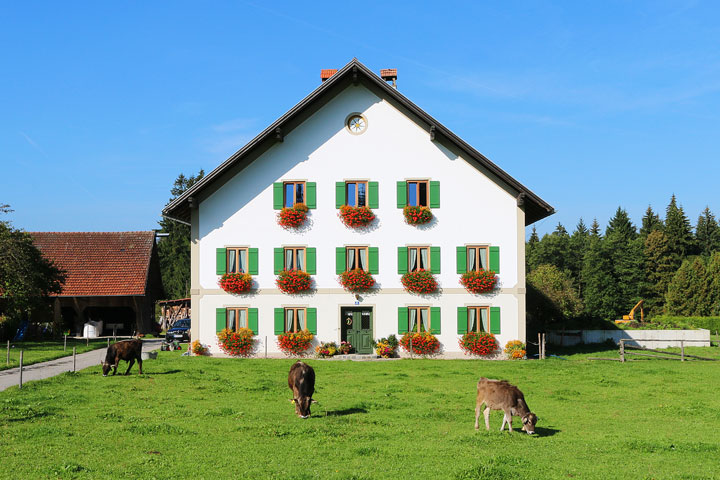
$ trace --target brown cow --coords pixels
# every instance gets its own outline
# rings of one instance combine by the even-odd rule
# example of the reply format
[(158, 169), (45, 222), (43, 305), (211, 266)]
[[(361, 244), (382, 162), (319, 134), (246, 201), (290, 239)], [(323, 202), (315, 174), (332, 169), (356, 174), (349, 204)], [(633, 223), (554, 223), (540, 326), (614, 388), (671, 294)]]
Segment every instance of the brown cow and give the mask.
[(138, 339), (117, 342), (108, 347), (105, 361), (102, 363), (103, 376), (106, 376), (112, 367), (114, 376), (116, 374), (118, 365), (120, 360), (124, 360), (130, 363), (124, 375), (128, 375), (131, 368), (137, 359), (139, 369), (139, 373), (142, 374), (142, 361), (141, 357), (142, 349), (142, 341)]
[(297, 361), (291, 368), (289, 372), (288, 381), (289, 388), (293, 391), (293, 399), (290, 401), (295, 404), (296, 413), (300, 418), (307, 419), (311, 414), (310, 409), (311, 403), (318, 403), (312, 399), (314, 393), (315, 379), (315, 373), (313, 368), (301, 361)]
[(523, 393), (515, 386), (504, 380), (495, 380), (484, 378), (480, 378), (477, 384), (477, 395), (475, 413), (475, 430), (479, 428), (478, 422), (482, 403), (486, 405), (484, 412), (486, 430), (490, 430), (489, 421), (489, 415), (491, 410), (503, 410), (505, 414), (502, 425), (500, 430), (503, 431), (506, 423), (508, 424), (510, 433), (512, 430), (512, 416), (520, 416), (523, 424), (522, 430), (529, 434), (533, 434), (538, 420), (537, 416), (530, 411), (525, 401)]

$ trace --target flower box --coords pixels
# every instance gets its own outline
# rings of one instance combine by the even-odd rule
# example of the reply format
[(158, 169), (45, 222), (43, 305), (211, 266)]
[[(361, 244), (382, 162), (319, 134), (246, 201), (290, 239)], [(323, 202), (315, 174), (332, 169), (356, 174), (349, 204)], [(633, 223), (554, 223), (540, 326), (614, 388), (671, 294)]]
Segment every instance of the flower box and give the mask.
[(412, 206), (408, 205), (403, 208), (403, 212), (405, 219), (406, 223), (412, 225), (418, 225), (425, 224), (431, 221), (433, 217), (432, 213), (430, 208), (425, 206)]
[(314, 337), (312, 333), (307, 330), (304, 330), (299, 332), (287, 332), (277, 336), (277, 343), (280, 350), (287, 356), (304, 356)]
[(434, 276), (430, 271), (421, 269), (411, 272), (404, 273), (401, 278), (401, 282), (406, 291), (411, 293), (428, 294), (436, 291), (438, 286)]
[(439, 351), (440, 344), (437, 338), (432, 334), (426, 331), (422, 332), (409, 332), (404, 334), (399, 343), (406, 352), (424, 356), (427, 355), (434, 355)]
[(507, 343), (504, 349), (504, 353), (507, 354), (510, 359), (524, 359), (526, 355), (526, 345), (519, 340), (512, 340)]
[(254, 350), (255, 342), (254, 334), (252, 330), (248, 328), (242, 328), (237, 331), (233, 331), (228, 329), (224, 329), (217, 334), (218, 344), (222, 351), (229, 355), (247, 357), (253, 354)]
[(345, 205), (340, 208), (338, 215), (345, 225), (352, 228), (358, 228), (367, 226), (375, 219), (375, 215), (369, 207), (365, 206), (357, 207)]
[(499, 348), (496, 338), (493, 334), (484, 332), (468, 332), (459, 339), (459, 345), (466, 355), (487, 356), (491, 355), (496, 352)]
[(463, 274), (460, 279), (460, 283), (471, 293), (479, 294), (491, 292), (497, 286), (497, 277), (495, 272), (491, 270), (481, 270), (477, 271), (471, 271)]
[(277, 215), (277, 220), (279, 225), (286, 229), (297, 228), (305, 222), (307, 216), (308, 208), (305, 204), (299, 203), (290, 208), (283, 207)]
[(222, 275), (218, 283), (221, 288), (225, 291), (232, 294), (238, 294), (249, 291), (252, 287), (252, 275), (245, 273), (227, 273)]
[(357, 292), (366, 291), (372, 288), (375, 284), (375, 280), (369, 272), (357, 268), (356, 270), (348, 271), (342, 273), (339, 278), (339, 281), (345, 290), (352, 292)]
[(311, 286), (311, 276), (302, 270), (285, 270), (281, 271), (276, 280), (276, 285), (283, 293), (292, 294), (299, 293), (305, 291), (310, 290)]

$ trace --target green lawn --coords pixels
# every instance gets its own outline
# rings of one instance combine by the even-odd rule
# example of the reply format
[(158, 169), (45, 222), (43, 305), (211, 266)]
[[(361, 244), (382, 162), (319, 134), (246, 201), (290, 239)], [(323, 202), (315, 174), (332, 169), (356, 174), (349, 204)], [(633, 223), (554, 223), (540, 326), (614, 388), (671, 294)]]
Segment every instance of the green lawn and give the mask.
[[(609, 479), (685, 479), (718, 478), (720, 446), (720, 394), (720, 362), (638, 361), (629, 363), (590, 361), (585, 356), (617, 357), (615, 350), (564, 354), (567, 360), (523, 361), (404, 360), (380, 362), (350, 362), (307, 360), (317, 370), (317, 404), (309, 420), (296, 418), (285, 378), (293, 360), (234, 360), (179, 356), (181, 352), (161, 352), (157, 360), (145, 362), (145, 374), (102, 378), (98, 367), (0, 392), (0, 478), (109, 478), (398, 479)], [(473, 430), (475, 383), (479, 376), (509, 379), (524, 391), (530, 407), (540, 418), (535, 435), (499, 433), (502, 413), (492, 412), (490, 432)]]
[(67, 338), (67, 351), (63, 349), (64, 345), (63, 340), (35, 341), (11, 342), (10, 357), (10, 361), (8, 365), (7, 360), (7, 343), (0, 344), (0, 371), (6, 369), (18, 367), (20, 358), (20, 351), (23, 350), (23, 365), (30, 365), (36, 363), (47, 361), (66, 356), (72, 355), (72, 348), (76, 346), (76, 352), (81, 353), (96, 349), (107, 347), (107, 339), (96, 339), (90, 340), (89, 345), (86, 345), (86, 339)]

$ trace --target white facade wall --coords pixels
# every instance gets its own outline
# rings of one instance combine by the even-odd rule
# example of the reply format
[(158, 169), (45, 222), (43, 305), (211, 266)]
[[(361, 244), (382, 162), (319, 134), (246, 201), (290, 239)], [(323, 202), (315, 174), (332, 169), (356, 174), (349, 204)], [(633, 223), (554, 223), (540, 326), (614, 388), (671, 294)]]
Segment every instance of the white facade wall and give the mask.
[[(317, 308), (317, 340), (340, 342), (340, 306), (355, 306), (355, 295), (343, 291), (337, 280), (334, 248), (346, 245), (379, 246), (379, 274), (374, 276), (381, 291), (361, 296), (360, 306), (374, 306), (374, 337), (378, 338), (397, 332), (397, 308), (401, 306), (428, 305), (441, 307), (442, 329), (438, 336), (446, 352), (458, 351), (457, 307), (469, 305), (501, 306), (501, 343), (525, 337), (524, 217), (513, 196), (473, 166), (438, 143), (430, 140), (428, 133), (397, 109), (362, 86), (349, 87), (241, 172), (201, 202), (195, 215), (198, 244), (192, 251), (200, 259), (193, 273), (193, 318), (198, 327), (193, 334), (214, 353), (218, 352), (215, 335), (215, 308), (231, 306), (247, 306), (259, 309), (259, 338), (269, 338), (268, 352), (278, 352), (274, 340), (274, 307), (304, 306)], [(500, 290), (492, 295), (471, 295), (461, 287), (456, 269), (456, 245), (487, 244), (500, 247)], [(436, 276), (442, 290), (439, 294), (424, 296), (408, 294), (403, 290), (397, 270), (397, 247), (407, 245), (441, 246), (442, 272)], [(317, 292), (306, 295), (285, 295), (276, 288), (272, 249), (282, 246), (307, 246), (317, 248), (317, 274), (313, 276)], [(365, 232), (345, 227), (337, 216), (335, 205), (335, 181), (352, 180), (379, 181), (379, 208), (374, 210), (377, 218), (375, 226)], [(227, 294), (218, 288), (215, 261), (216, 247), (245, 246), (259, 248), (259, 274), (254, 279), (259, 288), (250, 294), (237, 296)], [(317, 183), (317, 209), (310, 210), (307, 225), (297, 231), (285, 230), (278, 225), (273, 207), (273, 181), (305, 180)], [(434, 220), (430, 225), (415, 227), (405, 224), (401, 209), (396, 206), (396, 182), (408, 179), (440, 180), (440, 208), (433, 209)], [(362, 135), (352, 135), (345, 127), (346, 117), (355, 112), (363, 113), (369, 124)]]

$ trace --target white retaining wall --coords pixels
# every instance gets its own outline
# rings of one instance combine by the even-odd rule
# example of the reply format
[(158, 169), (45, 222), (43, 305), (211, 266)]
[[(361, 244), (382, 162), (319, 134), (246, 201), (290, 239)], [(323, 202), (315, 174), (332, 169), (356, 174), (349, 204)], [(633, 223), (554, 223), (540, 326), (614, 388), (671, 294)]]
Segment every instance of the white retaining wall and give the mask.
[(705, 329), (696, 330), (579, 330), (565, 331), (563, 336), (560, 332), (548, 332), (547, 341), (552, 344), (567, 346), (582, 344), (602, 343), (609, 339), (619, 344), (619, 339), (634, 340), (626, 344), (652, 348), (680, 347), (680, 340), (686, 341), (685, 346), (710, 346), (710, 331)]

